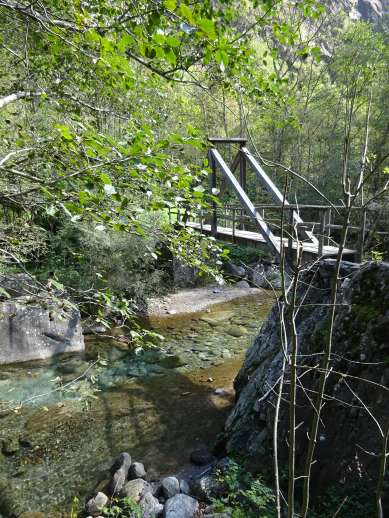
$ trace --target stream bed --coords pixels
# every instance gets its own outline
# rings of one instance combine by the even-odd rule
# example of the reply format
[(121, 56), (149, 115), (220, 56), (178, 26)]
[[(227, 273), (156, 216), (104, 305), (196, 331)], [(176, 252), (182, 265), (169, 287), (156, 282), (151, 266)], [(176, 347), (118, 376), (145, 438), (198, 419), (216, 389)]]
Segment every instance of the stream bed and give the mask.
[(273, 293), (264, 292), (214, 306), (209, 310), (200, 313), (151, 318), (146, 324), (164, 337), (156, 348), (131, 353), (120, 341), (86, 337), (86, 355), (58, 356), (48, 361), (4, 366), (0, 368), (0, 437), (3, 452), (0, 457), (0, 517), (27, 511), (39, 511), (49, 518), (68, 518), (72, 499), (78, 496), (82, 502), (94, 489), (103, 487), (113, 458), (122, 451), (130, 452), (134, 460), (143, 462), (149, 473), (158, 476), (174, 473), (188, 465), (190, 452), (199, 447), (212, 444), (223, 426), (234, 399), (233, 380), (241, 365), (244, 353), (266, 317), (274, 300)]

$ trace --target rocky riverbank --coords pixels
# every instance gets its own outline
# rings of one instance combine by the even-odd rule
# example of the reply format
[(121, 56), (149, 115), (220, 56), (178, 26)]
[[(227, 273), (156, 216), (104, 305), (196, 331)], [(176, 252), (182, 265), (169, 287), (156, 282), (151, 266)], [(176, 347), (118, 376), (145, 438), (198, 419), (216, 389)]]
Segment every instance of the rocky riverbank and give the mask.
[(110, 469), (110, 477), (86, 504), (85, 511), (89, 518), (102, 518), (106, 516), (112, 516), (111, 512), (114, 507), (120, 508), (126, 512), (125, 516), (129, 518), (201, 518), (231, 518), (229, 513), (217, 513), (211, 502), (213, 498), (222, 496), (224, 487), (221, 478), (222, 474), (228, 470), (229, 458), (218, 460), (207, 450), (192, 451), (191, 458), (193, 466), (191, 474), (187, 473), (185, 478), (180, 475), (171, 475), (158, 480), (147, 472), (143, 463), (133, 461), (130, 454), (126, 452), (121, 453), (114, 461)]

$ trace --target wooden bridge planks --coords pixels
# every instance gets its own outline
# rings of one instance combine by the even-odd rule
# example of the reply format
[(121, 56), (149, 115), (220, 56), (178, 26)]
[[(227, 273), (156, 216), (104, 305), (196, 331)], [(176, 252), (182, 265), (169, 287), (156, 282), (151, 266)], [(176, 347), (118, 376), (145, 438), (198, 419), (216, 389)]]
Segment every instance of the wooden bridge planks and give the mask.
[[(260, 233), (256, 232), (240, 230), (235, 229), (235, 237), (240, 240), (248, 242), (246, 244), (266, 243), (265, 239)], [(200, 223), (188, 222), (187, 226), (206, 234), (212, 234), (211, 225), (207, 224), (200, 225)], [(319, 255), (318, 246), (310, 242), (302, 242), (303, 250), (305, 252), (317, 256)], [(217, 237), (223, 240), (223, 237), (232, 238), (233, 236), (233, 230), (230, 228), (217, 226)], [(322, 256), (335, 256), (338, 252), (338, 247), (334, 246), (325, 246), (324, 244), (323, 249)], [(344, 255), (356, 255), (356, 250), (349, 249), (345, 248), (344, 251)], [(288, 248), (289, 244), (289, 240), (284, 237), (283, 242), (285, 248)], [(294, 239), (292, 242), (292, 248), (297, 249), (297, 244)], [(275, 239), (280, 243), (281, 239), (280, 237), (275, 236)]]

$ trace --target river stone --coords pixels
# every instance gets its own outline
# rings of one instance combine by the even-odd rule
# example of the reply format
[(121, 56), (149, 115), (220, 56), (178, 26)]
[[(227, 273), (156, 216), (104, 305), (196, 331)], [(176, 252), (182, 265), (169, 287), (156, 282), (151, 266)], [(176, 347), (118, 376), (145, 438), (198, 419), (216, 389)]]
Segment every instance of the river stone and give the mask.
[(123, 467), (127, 468), (127, 472), (131, 464), (131, 458), (130, 454), (126, 452), (121, 452), (115, 459), (110, 469), (112, 475), (113, 474), (119, 469)]
[(129, 468), (128, 477), (131, 480), (139, 478), (145, 478), (146, 476), (146, 471), (143, 464), (138, 462), (133, 462)]
[(159, 503), (158, 499), (149, 492), (142, 496), (139, 504), (143, 511), (142, 518), (154, 518), (160, 514), (163, 510), (163, 505)]
[(193, 498), (187, 495), (181, 493), (176, 495), (173, 497), (168, 499), (165, 505), (164, 514), (164, 518), (196, 518), (199, 508), (198, 501)]
[(192, 492), (195, 496), (204, 501), (209, 502), (214, 498), (222, 497), (225, 489), (222, 483), (218, 479), (216, 475), (210, 474), (209, 475), (205, 475), (198, 479), (193, 482), (192, 487)]
[(129, 469), (131, 465), (131, 456), (126, 452), (122, 452), (115, 460), (110, 470), (112, 474), (111, 480), (108, 486), (108, 491), (110, 495), (116, 494), (120, 493), (127, 479)]
[(179, 483), (180, 487), (180, 492), (185, 494), (189, 494), (190, 492), (190, 488), (188, 482), (184, 479), (180, 479)]
[(188, 361), (178, 354), (173, 354), (175, 355), (170, 355), (166, 356), (160, 360), (159, 359), (159, 364), (164, 367), (170, 369), (177, 368), (185, 365), (189, 362)]
[(226, 333), (232, 336), (237, 338), (242, 336), (246, 334), (247, 332), (245, 328), (241, 326), (233, 325), (231, 326), (230, 326), (226, 329)]
[(211, 463), (214, 459), (213, 455), (209, 452), (209, 450), (205, 448), (201, 448), (192, 452), (190, 456), (190, 460), (193, 464), (201, 466), (203, 466)]
[(171, 476), (163, 479), (161, 483), (163, 496), (167, 499), (174, 497), (174, 496), (180, 492), (180, 487), (179, 480), (175, 477)]
[(120, 492), (120, 496), (132, 498), (135, 502), (139, 502), (143, 496), (147, 493), (152, 493), (153, 489), (151, 485), (146, 481), (142, 479), (135, 479), (130, 481), (125, 484)]
[(16, 299), (0, 302), (0, 364), (6, 364), (31, 360), (49, 358), (59, 353), (80, 352), (84, 351), (84, 341), (82, 333), (80, 314), (78, 310), (65, 301), (54, 301), (49, 298), (41, 299), (30, 297), (20, 297)]
[(234, 311), (229, 311), (225, 310), (227, 311), (219, 311), (212, 313), (208, 316), (204, 316), (200, 318), (200, 320), (209, 324), (213, 327), (219, 326), (221, 324), (226, 321), (231, 319), (234, 315)]
[(93, 516), (95, 516), (99, 515), (102, 510), (107, 504), (109, 499), (108, 498), (104, 493), (100, 492), (98, 492), (95, 497), (94, 497), (87, 502), (86, 506), (87, 512)]

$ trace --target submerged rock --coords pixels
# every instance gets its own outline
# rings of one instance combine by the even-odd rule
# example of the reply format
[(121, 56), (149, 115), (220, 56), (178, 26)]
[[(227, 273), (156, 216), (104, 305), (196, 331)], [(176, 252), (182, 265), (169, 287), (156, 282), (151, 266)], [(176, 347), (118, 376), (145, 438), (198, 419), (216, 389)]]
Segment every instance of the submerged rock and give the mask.
[(228, 327), (227, 326), (226, 333), (234, 337), (238, 338), (246, 334), (247, 332), (245, 328), (241, 326), (233, 325), (232, 325)]
[(204, 448), (193, 451), (190, 456), (190, 458), (191, 462), (196, 465), (203, 466), (210, 464), (210, 463), (216, 459), (214, 457), (208, 449)]

